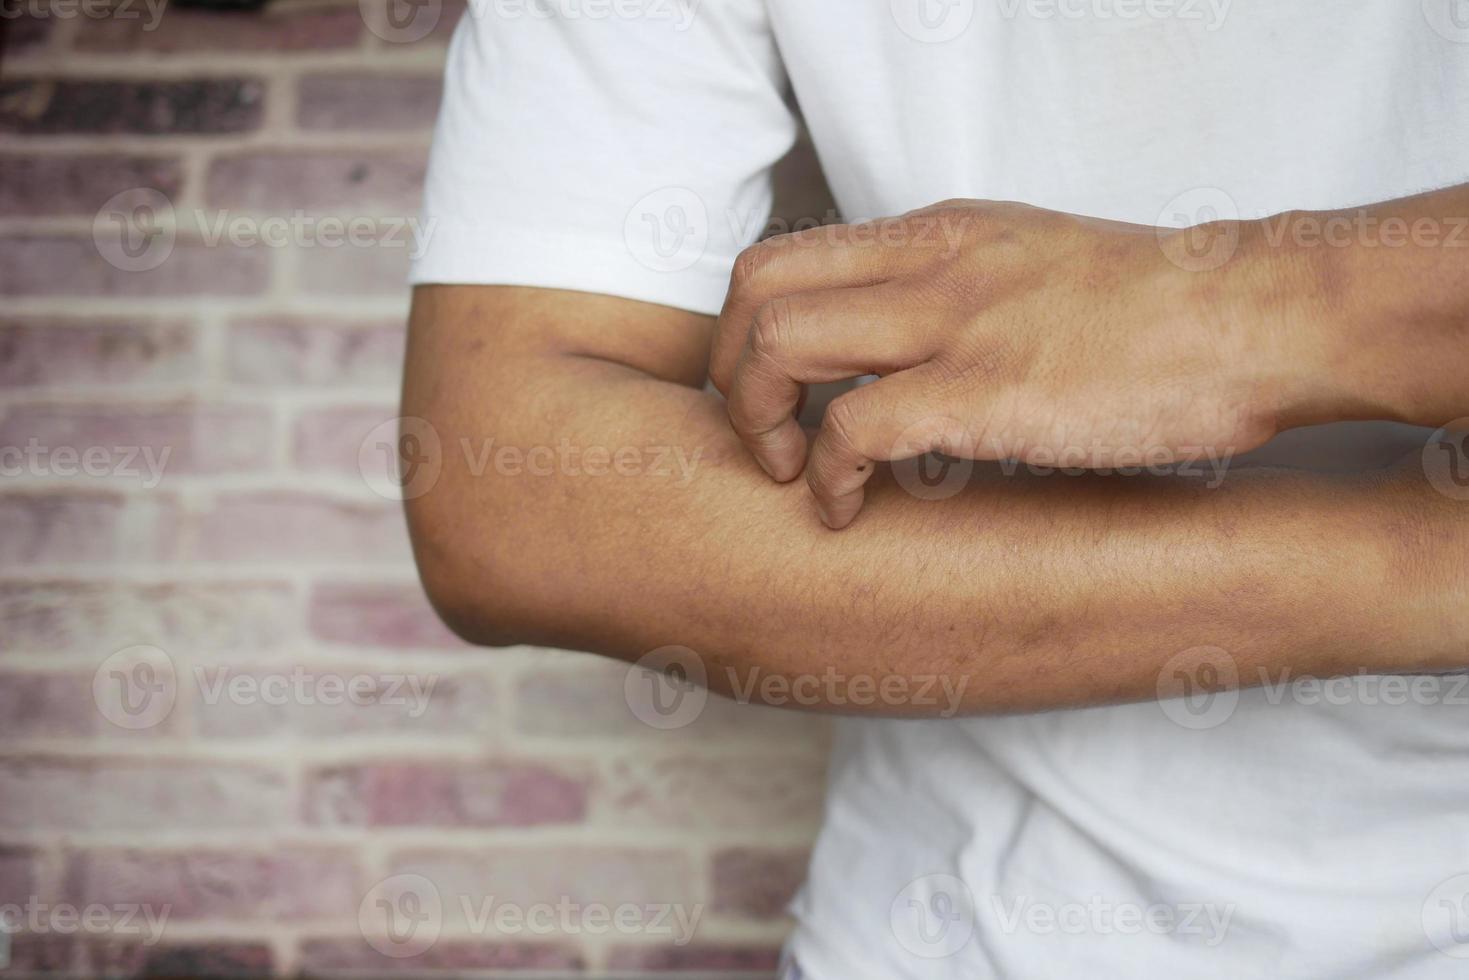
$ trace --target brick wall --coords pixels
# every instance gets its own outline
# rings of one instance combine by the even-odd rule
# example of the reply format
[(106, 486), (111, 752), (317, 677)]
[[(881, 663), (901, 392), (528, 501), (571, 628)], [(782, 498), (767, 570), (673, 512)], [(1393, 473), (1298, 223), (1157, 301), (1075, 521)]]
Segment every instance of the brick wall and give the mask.
[[(6, 972), (146, 974), (509, 971), (770, 970), (786, 926), (780, 907), (798, 881), (819, 809), (825, 727), (805, 717), (711, 701), (689, 727), (664, 732), (639, 722), (624, 692), (625, 669), (594, 658), (545, 650), (473, 651), (447, 634), (428, 610), (413, 573), (398, 505), (364, 477), (363, 439), (396, 414), (408, 250), (402, 224), (415, 215), (446, 37), (456, 13), (428, 0), (428, 22), (403, 21), (369, 5), (277, 1), (261, 17), (155, 10), (136, 0), (109, 11), (94, 3), (31, 0), (7, 10), (0, 98), (0, 825), (0, 902), (15, 925)], [(358, 231), (356, 243), (330, 247), (330, 218)], [(430, 923), (408, 936), (393, 923)]]

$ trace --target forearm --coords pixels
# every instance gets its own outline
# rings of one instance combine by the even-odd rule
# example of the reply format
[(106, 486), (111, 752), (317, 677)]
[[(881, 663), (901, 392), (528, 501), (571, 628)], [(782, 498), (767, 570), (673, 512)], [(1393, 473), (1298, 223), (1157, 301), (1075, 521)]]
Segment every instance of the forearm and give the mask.
[(1469, 184), (1369, 207), (1332, 212), (1290, 212), (1250, 224), (1243, 233), (1240, 254), (1257, 291), (1253, 298), (1281, 336), (1282, 355), (1300, 368), (1284, 408), (1286, 424), (1307, 424), (1344, 419), (1391, 419), (1436, 427), (1469, 414), (1469, 190)]
[[(607, 361), (549, 353), (494, 359), (461, 349), (440, 360), (492, 388), (531, 390), (478, 419), (424, 391), (408, 393), (406, 412), (432, 420), (444, 445), (444, 468), (436, 489), (410, 507), (420, 562), (446, 580), (433, 589), (451, 622), (470, 639), (572, 647), (632, 659), (661, 645), (685, 645), (700, 654), (716, 690), (763, 690), (753, 680), (835, 674), (853, 683), (941, 677), (962, 691), (964, 711), (1033, 709), (1153, 697), (1161, 668), (1180, 651), (1208, 645), (1229, 651), (1247, 685), (1288, 668), (1293, 676), (1442, 669), (1469, 663), (1454, 554), (1463, 555), (1464, 517), (1420, 480), (1374, 476), (1333, 480), (1299, 473), (1233, 472), (1216, 490), (1184, 479), (987, 476), (946, 500), (916, 500), (885, 473), (874, 478), (870, 506), (850, 533), (830, 533), (812, 514), (804, 485), (773, 486), (732, 434), (717, 398)], [(477, 477), (468, 464), (493, 439), (493, 447), (637, 450), (640, 466), (593, 476), (582, 463), (557, 464), (550, 473), (505, 472), (492, 459)], [(875, 704), (888, 713), (937, 711), (934, 705)], [(440, 493), (455, 506), (423, 506)]]

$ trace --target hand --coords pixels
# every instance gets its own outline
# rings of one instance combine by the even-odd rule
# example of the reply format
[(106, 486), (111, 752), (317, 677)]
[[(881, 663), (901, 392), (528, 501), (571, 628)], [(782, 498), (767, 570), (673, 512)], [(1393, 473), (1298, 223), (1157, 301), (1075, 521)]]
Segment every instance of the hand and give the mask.
[[(1251, 297), (1260, 291), (1253, 265), (1238, 258), (1206, 271), (1188, 259), (1201, 234), (1239, 234), (1240, 225), (1178, 231), (1100, 221), (1009, 203), (954, 200), (871, 225), (818, 228), (769, 240), (741, 253), (715, 334), (709, 373), (726, 397), (731, 425), (771, 477), (785, 483), (805, 471), (823, 522), (842, 529), (858, 514), (875, 462), (908, 458), (932, 451), (969, 459), (1016, 459), (1038, 465), (1096, 468), (1171, 463), (1208, 451), (1243, 452), (1264, 443), (1277, 431), (1284, 389), (1300, 361), (1280, 346), (1287, 331), (1261, 315)], [(871, 374), (882, 376), (833, 400), (807, 457), (807, 436), (794, 417), (805, 386)]]

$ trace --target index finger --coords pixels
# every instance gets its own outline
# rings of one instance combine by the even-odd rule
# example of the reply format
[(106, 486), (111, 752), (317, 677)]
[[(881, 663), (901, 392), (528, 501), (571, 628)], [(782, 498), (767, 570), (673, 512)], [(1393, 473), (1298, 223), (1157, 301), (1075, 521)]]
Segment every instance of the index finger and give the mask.
[(795, 293), (846, 286), (874, 285), (900, 275), (915, 265), (916, 256), (900, 244), (884, 244), (876, 221), (858, 225), (826, 226), (771, 238), (745, 249), (736, 260), (724, 305), (716, 324), (710, 358), (710, 376), (716, 388), (726, 396), (757, 311), (772, 300)]

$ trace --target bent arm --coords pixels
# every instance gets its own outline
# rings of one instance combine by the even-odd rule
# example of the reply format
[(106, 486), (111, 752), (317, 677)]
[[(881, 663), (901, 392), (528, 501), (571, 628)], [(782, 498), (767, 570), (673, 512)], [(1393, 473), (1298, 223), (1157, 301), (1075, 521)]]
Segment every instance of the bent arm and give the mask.
[[(873, 479), (869, 506), (850, 534), (830, 534), (813, 515), (803, 485), (774, 486), (731, 432), (721, 400), (701, 390), (712, 319), (605, 296), (507, 287), (429, 286), (415, 291), (403, 413), (427, 420), (440, 437), (444, 466), (432, 489), (407, 501), (416, 558), (431, 598), (450, 625), (473, 643), (554, 645), (632, 660), (661, 645), (683, 644), (702, 656), (712, 687), (728, 694), (763, 676), (793, 679), (835, 671), (852, 678), (946, 678), (962, 690), (964, 712), (1077, 706), (1155, 696), (1160, 671), (1179, 652), (1209, 645), (1229, 652), (1247, 685), (1264, 669), (1316, 675), (1444, 669), (1469, 665), (1469, 628), (1462, 565), (1466, 511), (1410, 472), (1330, 478), (1297, 472), (1232, 472), (1217, 490), (1187, 479), (1004, 476), (982, 468), (963, 490), (941, 500), (917, 500), (885, 470)], [(886, 704), (884, 713), (925, 713), (924, 705)]]

